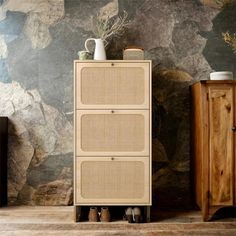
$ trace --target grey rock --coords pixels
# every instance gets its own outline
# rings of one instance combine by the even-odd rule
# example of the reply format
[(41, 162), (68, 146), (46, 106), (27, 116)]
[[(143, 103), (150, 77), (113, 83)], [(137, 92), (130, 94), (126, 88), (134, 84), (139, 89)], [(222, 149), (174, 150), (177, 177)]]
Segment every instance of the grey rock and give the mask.
[(106, 20), (108, 17), (111, 18), (117, 15), (118, 13), (119, 8), (118, 4), (118, 0), (113, 0), (111, 1), (107, 4), (99, 9), (98, 19)]
[(38, 87), (38, 65), (39, 61), (38, 56), (38, 51), (32, 49), (31, 44), (31, 43), (27, 38), (26, 36), (22, 35), (20, 37), (8, 44), (8, 56), (7, 61), (8, 65), (12, 65), (8, 68), (9, 70), (9, 75), (12, 80), (19, 81), (24, 88), (29, 89), (33, 89)]
[[(72, 179), (69, 169), (64, 169), (65, 167), (72, 168), (72, 134), (72, 125), (66, 119), (63, 114), (59, 113), (56, 109), (45, 104), (36, 90), (29, 91), (24, 90), (18, 83), (14, 82), (8, 84), (0, 83), (0, 92), (2, 96), (0, 103), (0, 115), (10, 117), (9, 137), (8, 186), (9, 203), (12, 204), (17, 201), (19, 195), (20, 202), (23, 202), (23, 196), (25, 196), (27, 191), (32, 191), (25, 185), (26, 181), (34, 186), (60, 178), (66, 177)], [(26, 202), (31, 204), (29, 198)]]
[(192, 203), (189, 184), (190, 186), (189, 173), (187, 172), (176, 172), (171, 169), (172, 168), (166, 167), (164, 168), (159, 170), (153, 174), (152, 182), (153, 188), (153, 194), (157, 198), (153, 201), (153, 205), (156, 205), (163, 208), (174, 209), (192, 209)]
[(153, 139), (152, 143), (153, 147), (152, 154), (152, 161), (155, 162), (161, 162), (168, 163), (169, 161), (164, 147), (158, 139)]
[[(135, 43), (141, 42), (143, 47), (147, 50), (157, 47), (162, 47), (166, 48), (170, 46), (172, 42), (172, 33), (175, 23), (175, 19), (171, 13), (171, 9), (168, 4), (165, 4), (165, 2), (157, 0), (159, 1), (152, 1), (151, 3), (147, 1), (139, 7), (136, 11), (136, 18), (132, 22), (131, 27), (138, 28), (138, 34)], [(142, 24), (139, 23), (142, 22)]]
[(233, 52), (230, 47), (225, 44), (222, 38), (222, 32), (227, 32), (235, 33), (236, 23), (236, 3), (231, 6), (224, 8), (212, 21), (213, 25), (212, 30), (203, 36), (207, 39), (206, 46), (203, 51), (203, 54), (208, 62), (212, 69), (218, 71), (232, 71), (236, 75), (236, 71), (235, 62), (236, 56)]
[(176, 149), (175, 153), (173, 157), (173, 161), (170, 164), (171, 168), (176, 171), (185, 172), (191, 171), (190, 170), (190, 160), (189, 156), (190, 150), (190, 143), (189, 145), (190, 135), (189, 131), (190, 129), (190, 125), (188, 121), (191, 118), (187, 116), (182, 119), (179, 124), (178, 129), (176, 140)]
[(177, 160), (175, 162), (171, 163), (171, 168), (176, 171), (181, 172), (187, 172), (187, 174), (190, 170), (190, 160), (188, 159), (186, 160), (181, 160), (183, 161)]
[(34, 154), (34, 149), (30, 142), (29, 141), (17, 136), (12, 134), (13, 135), (11, 135), (10, 133), (8, 141), (9, 149), (8, 157), (9, 155), (8, 164), (8, 192), (9, 204), (13, 203), (17, 198), (19, 192), (24, 185), (26, 181), (26, 174), (30, 164), (32, 158)]
[(8, 0), (3, 3), (0, 7), (0, 20), (4, 20), (7, 16), (7, 11), (22, 12), (27, 14), (26, 21), (24, 27), (24, 31), (31, 41), (32, 47), (35, 48), (45, 48), (50, 43), (51, 39), (50, 33), (48, 29), (49, 26), (59, 20), (64, 14), (64, 0), (48, 0), (50, 1), (42, 0), (38, 0), (37, 2), (25, 0), (23, 0), (19, 3), (12, 0)]
[(31, 167), (28, 171), (27, 178), (27, 184), (33, 187), (36, 188), (41, 184), (45, 184), (54, 181), (58, 179), (72, 179), (72, 167), (73, 163), (72, 152), (71, 154), (63, 155), (54, 155), (46, 157), (44, 161), (39, 165), (34, 167)]
[(5, 40), (4, 36), (0, 35), (0, 59), (4, 59), (7, 58), (8, 54), (7, 46)]
[(15, 202), (16, 205), (33, 205), (32, 198), (36, 190), (32, 187), (26, 184), (25, 184), (19, 193), (18, 196), (17, 200)]
[(26, 15), (24, 13), (20, 12), (13, 11), (9, 11), (6, 13), (6, 17), (4, 20), (0, 21), (0, 34), (7, 35), (18, 35), (22, 32), (25, 21), (25, 19)]
[(93, 27), (93, 18), (98, 16), (99, 14), (100, 9), (104, 7), (112, 1), (108, 0), (104, 0), (96, 1), (96, 3), (92, 5), (90, 1), (65, 0), (65, 13), (68, 21), (70, 21), (70, 25), (72, 25), (75, 29), (74, 28), (75, 32), (77, 28), (80, 28), (86, 31), (92, 31)]
[[(181, 58), (196, 54), (198, 52), (203, 50), (205, 46), (205, 39), (201, 37), (198, 33), (199, 29), (198, 24), (193, 21), (187, 20), (181, 23), (177, 24), (176, 24), (173, 31), (172, 40), (174, 44), (174, 50), (176, 55), (178, 59)], [(193, 45), (195, 46), (193, 48), (192, 44)]]
[(186, 188), (188, 185), (189, 180), (184, 178), (185, 175), (182, 175), (177, 173), (170, 168), (168, 167), (167, 167), (158, 171), (153, 174), (153, 187), (154, 189), (159, 188), (172, 188), (170, 187), (178, 188), (176, 187)]
[(130, 1), (122, 0), (117, 1), (119, 2), (119, 12), (121, 12), (125, 11), (129, 13), (129, 18), (132, 19), (136, 16), (137, 12), (136, 11), (142, 7), (142, 5), (147, 1), (143, 0), (128, 0)]
[(194, 77), (194, 80), (208, 79), (209, 77), (210, 72), (212, 72), (212, 69), (205, 58), (201, 53), (197, 53), (197, 54), (187, 56), (177, 63), (176, 66), (181, 69), (184, 70)]
[(5, 59), (1, 59), (3, 60), (0, 60), (0, 72), (1, 70), (0, 77), (0, 82), (7, 83), (9, 83), (11, 80), (9, 76), (8, 71), (7, 64)]
[(163, 68), (161, 67), (167, 68), (171, 68), (175, 66), (175, 62), (176, 60), (175, 56), (170, 48), (159, 47), (155, 47), (147, 51), (145, 51), (145, 59), (150, 60), (152, 60), (153, 67), (156, 68)]
[[(36, 80), (39, 83), (34, 87), (38, 88), (41, 95), (46, 103), (55, 107), (61, 111), (66, 112), (72, 112), (73, 88), (73, 60), (78, 58), (77, 54), (78, 50), (83, 50), (83, 45), (85, 40), (88, 36), (84, 35), (81, 31), (75, 31), (71, 30), (71, 26), (67, 23), (65, 19), (52, 28), (51, 27), (51, 32), (53, 39), (51, 43), (47, 48), (40, 51), (39, 56), (39, 62), (38, 72)], [(77, 42), (79, 37), (81, 41)]]
[(55, 181), (54, 181), (44, 185), (40, 185), (38, 189), (34, 194), (33, 199), (33, 204), (38, 205), (68, 205), (72, 204), (73, 195), (72, 186), (72, 181), (70, 180), (65, 181), (63, 180), (57, 180)]

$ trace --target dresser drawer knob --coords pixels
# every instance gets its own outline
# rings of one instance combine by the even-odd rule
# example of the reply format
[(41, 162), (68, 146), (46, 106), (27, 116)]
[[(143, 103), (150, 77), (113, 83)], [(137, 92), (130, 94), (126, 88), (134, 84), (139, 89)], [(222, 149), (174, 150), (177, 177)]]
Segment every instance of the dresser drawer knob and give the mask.
[(113, 157), (111, 157), (112, 162), (114, 160), (116, 159)]
[(115, 113), (115, 111), (113, 110), (111, 110), (111, 113)]
[(111, 63), (111, 66), (114, 66), (114, 63)]

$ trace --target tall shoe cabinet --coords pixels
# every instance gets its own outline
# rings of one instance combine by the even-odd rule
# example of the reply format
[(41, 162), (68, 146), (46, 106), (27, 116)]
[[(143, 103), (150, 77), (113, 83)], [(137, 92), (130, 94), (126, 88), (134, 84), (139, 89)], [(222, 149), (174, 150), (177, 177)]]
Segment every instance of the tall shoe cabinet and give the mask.
[(151, 61), (145, 60), (140, 61), (112, 60), (114, 61), (74, 61), (74, 125), (75, 129), (74, 144), (74, 194), (75, 220), (80, 221), (81, 206), (146, 206), (148, 210), (151, 203), (151, 116)]

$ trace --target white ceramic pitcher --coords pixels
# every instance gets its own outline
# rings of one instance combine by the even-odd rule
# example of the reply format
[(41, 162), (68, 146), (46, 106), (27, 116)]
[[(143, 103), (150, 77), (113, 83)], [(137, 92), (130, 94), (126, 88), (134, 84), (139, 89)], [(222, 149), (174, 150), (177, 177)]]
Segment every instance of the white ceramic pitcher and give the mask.
[(85, 42), (85, 48), (89, 53), (90, 51), (87, 46), (87, 43), (90, 41), (94, 41), (95, 43), (94, 60), (106, 60), (106, 54), (104, 44), (102, 39), (98, 38), (99, 39), (92, 38), (88, 38)]

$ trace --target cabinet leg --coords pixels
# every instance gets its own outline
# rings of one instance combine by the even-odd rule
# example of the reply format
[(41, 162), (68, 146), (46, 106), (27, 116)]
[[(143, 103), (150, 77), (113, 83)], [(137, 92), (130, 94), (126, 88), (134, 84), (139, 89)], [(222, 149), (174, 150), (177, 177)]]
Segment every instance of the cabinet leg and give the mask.
[(145, 222), (149, 223), (151, 220), (150, 216), (151, 206), (145, 206), (144, 208), (144, 212)]
[(79, 222), (81, 218), (81, 207), (79, 206), (74, 206), (74, 220), (75, 222)]

